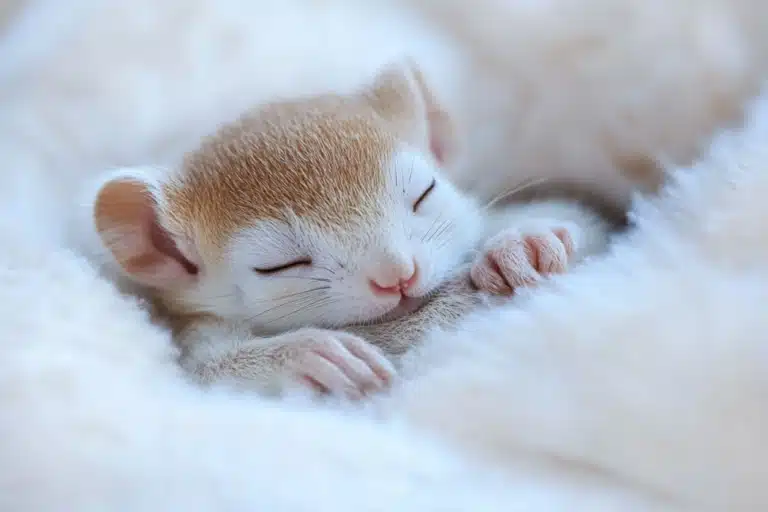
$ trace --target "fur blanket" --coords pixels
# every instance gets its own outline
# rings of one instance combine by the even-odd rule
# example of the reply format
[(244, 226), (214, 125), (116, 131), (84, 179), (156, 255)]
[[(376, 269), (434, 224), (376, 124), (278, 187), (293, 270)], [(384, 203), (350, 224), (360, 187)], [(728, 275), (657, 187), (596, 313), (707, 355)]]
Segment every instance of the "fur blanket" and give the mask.
[[(196, 49), (198, 68), (172, 58), (173, 52), (157, 42), (156, 18), (125, 15), (125, 32), (103, 26), (88, 32), (72, 20), (93, 17), (92, 1), (47, 6), (59, 13), (57, 32), (66, 44), (41, 41), (19, 47), (23, 31), (13, 33), (0, 57), (0, 153), (2, 160), (0, 203), (0, 511), (415, 510), (762, 510), (768, 508), (768, 320), (763, 302), (768, 300), (768, 97), (753, 104), (744, 128), (721, 136), (697, 165), (673, 170), (673, 180), (657, 200), (638, 200), (633, 208), (634, 232), (617, 241), (611, 252), (508, 307), (469, 318), (457, 332), (434, 333), (418, 355), (414, 375), (366, 409), (317, 408), (300, 402), (277, 403), (217, 390), (203, 391), (188, 383), (179, 372), (168, 334), (151, 325), (137, 303), (121, 295), (77, 253), (75, 239), (60, 220), (68, 216), (68, 200), (83, 176), (108, 166), (179, 151), (217, 116), (228, 115), (254, 96), (205, 79), (205, 62), (228, 58), (242, 63), (233, 34), (218, 34), (229, 50), (212, 56), (196, 46), (193, 32), (181, 43)], [(189, 88), (176, 88), (135, 71), (138, 53), (190, 78)], [(338, 11), (326, 19), (306, 18), (331, 32), (364, 30), (335, 21), (349, 15)], [(280, 48), (281, 65), (292, 67), (301, 49), (287, 44)], [(276, 31), (285, 7), (264, 3), (261, 8), (277, 16), (264, 31)], [(266, 75), (258, 94), (270, 94), (285, 83)], [(182, 18), (199, 2), (188, 1), (176, 14)], [(284, 77), (303, 78), (298, 62)], [(107, 62), (126, 72), (104, 75)], [(222, 18), (240, 12), (219, 8)], [(265, 47), (256, 58), (272, 59)], [(204, 101), (212, 96), (229, 98), (223, 102)]]

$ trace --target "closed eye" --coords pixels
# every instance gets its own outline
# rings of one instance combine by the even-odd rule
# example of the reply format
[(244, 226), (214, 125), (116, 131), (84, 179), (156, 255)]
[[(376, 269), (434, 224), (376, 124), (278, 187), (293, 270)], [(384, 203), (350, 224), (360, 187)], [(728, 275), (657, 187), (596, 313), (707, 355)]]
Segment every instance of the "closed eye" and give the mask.
[(259, 274), (266, 275), (274, 274), (293, 268), (303, 266), (308, 266), (312, 265), (312, 260), (308, 258), (304, 258), (306, 259), (297, 260), (281, 265), (273, 267), (261, 268), (255, 267), (251, 270)]
[(419, 197), (413, 205), (413, 210), (415, 214), (419, 207), (423, 202), (431, 193), (434, 189), (436, 185), (436, 181), (434, 178), (431, 183), (423, 193)]

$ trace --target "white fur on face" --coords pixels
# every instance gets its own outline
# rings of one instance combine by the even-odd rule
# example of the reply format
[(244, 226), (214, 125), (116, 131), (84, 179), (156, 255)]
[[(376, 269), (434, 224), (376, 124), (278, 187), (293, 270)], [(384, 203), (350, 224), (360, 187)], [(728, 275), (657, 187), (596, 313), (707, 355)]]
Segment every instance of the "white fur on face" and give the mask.
[[(205, 271), (198, 286), (181, 300), (200, 309), (227, 318), (243, 320), (264, 331), (279, 331), (309, 325), (333, 327), (374, 320), (387, 314), (399, 304), (401, 298), (398, 294), (376, 295), (368, 280), (397, 272), (398, 265), (411, 269), (418, 268), (418, 278), (406, 294), (410, 297), (424, 297), (440, 285), (475, 246), (481, 232), (481, 215), (477, 206), (440, 175), (435, 165), (418, 152), (403, 150), (395, 154), (387, 166), (387, 186), (378, 201), (375, 216), (360, 216), (356, 224), (332, 231), (309, 218), (290, 217), (284, 221), (260, 221), (235, 236), (223, 261)], [(265, 275), (253, 269), (277, 267), (304, 258), (312, 259), (312, 263)], [(436, 185), (415, 213), (413, 205), (435, 179)]]

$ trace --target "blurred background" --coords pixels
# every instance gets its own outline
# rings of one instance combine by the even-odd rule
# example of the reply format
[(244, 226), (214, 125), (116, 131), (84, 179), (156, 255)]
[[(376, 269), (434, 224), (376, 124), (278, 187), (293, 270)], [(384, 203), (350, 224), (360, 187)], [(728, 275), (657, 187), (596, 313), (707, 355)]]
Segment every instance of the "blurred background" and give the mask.
[(666, 163), (690, 164), (718, 131), (740, 124), (745, 107), (759, 91), (768, 66), (768, 38), (764, 31), (768, 2), (757, 0), (569, 0), (528, 1), (484, 0), (469, 2), (454, 0), (130, 0), (1, 0), (0, 7), (0, 151), (3, 157), (3, 189), (49, 195), (38, 203), (62, 204), (77, 197), (87, 180), (110, 168), (128, 165), (172, 165), (201, 138), (254, 105), (281, 97), (355, 88), (388, 62), (408, 56), (420, 65), (432, 90), (456, 123), (462, 150), (460, 161), (448, 170), (458, 184), (484, 200), (530, 179), (546, 178), (580, 183), (607, 201), (624, 206), (632, 190), (655, 190), (663, 181)]

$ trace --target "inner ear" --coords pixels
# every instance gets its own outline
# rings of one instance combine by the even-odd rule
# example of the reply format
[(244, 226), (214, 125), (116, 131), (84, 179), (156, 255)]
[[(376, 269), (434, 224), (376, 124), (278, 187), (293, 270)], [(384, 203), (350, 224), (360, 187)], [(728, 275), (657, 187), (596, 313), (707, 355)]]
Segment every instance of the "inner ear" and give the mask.
[(441, 166), (451, 164), (457, 149), (457, 143), (454, 125), (449, 115), (439, 103), (428, 86), (422, 72), (411, 59), (388, 65), (376, 75), (372, 84), (366, 91), (366, 98), (377, 113), (394, 128), (399, 135), (429, 151)]
[(141, 284), (154, 288), (165, 289), (183, 286), (193, 281), (199, 270), (199, 266), (187, 249), (186, 253), (179, 246), (174, 238), (162, 225), (159, 218), (157, 202), (150, 186), (140, 179), (119, 177), (111, 180), (102, 186), (97, 195), (93, 212), (96, 229), (103, 243), (126, 273), (133, 279)]

